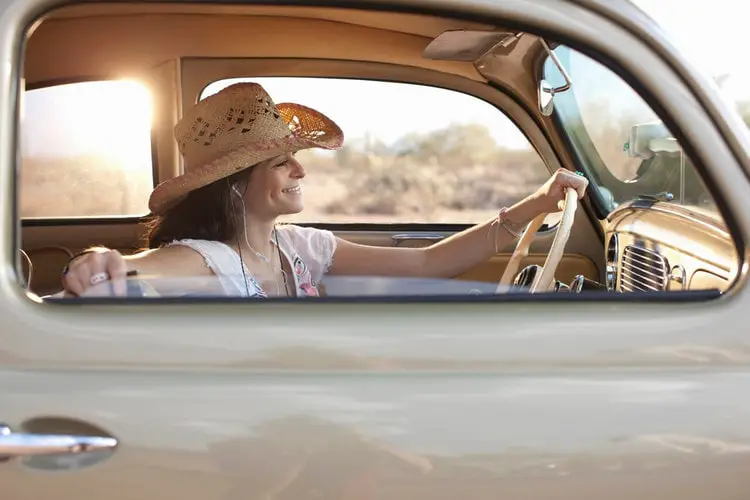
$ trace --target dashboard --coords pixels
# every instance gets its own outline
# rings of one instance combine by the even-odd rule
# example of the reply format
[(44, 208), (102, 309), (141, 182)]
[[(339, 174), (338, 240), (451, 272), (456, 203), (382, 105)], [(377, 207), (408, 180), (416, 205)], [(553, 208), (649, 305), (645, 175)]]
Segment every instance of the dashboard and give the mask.
[(726, 226), (716, 219), (690, 210), (684, 207), (661, 202), (633, 202), (620, 207), (608, 217), (605, 227), (605, 248), (606, 254), (605, 285), (608, 290), (620, 292), (657, 291), (682, 291), (711, 290), (726, 291), (732, 283), (739, 270), (739, 259), (735, 244)]

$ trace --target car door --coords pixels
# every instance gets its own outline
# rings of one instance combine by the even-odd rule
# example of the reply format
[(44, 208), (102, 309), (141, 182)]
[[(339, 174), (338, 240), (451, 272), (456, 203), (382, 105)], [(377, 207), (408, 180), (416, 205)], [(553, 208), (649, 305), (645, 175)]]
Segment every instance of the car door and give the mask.
[[(4, 225), (0, 352), (0, 449), (7, 458), (0, 465), (3, 499), (160, 499), (469, 497), (474, 498), (590, 498), (595, 496), (741, 499), (747, 490), (750, 409), (741, 397), (748, 389), (744, 312), (749, 302), (743, 269), (730, 292), (714, 301), (679, 294), (636, 296), (531, 296), (489, 301), (340, 301), (256, 303), (221, 301), (44, 302), (25, 293), (15, 275), (18, 221), (9, 195), (0, 210)], [(694, 84), (690, 70), (665, 46), (644, 35), (659, 35), (629, 4), (587, 6), (552, 1), (543, 9), (530, 0), (491, 4), (464, 1), (440, 4), (461, 13), (512, 21), (559, 34), (612, 62), (655, 101), (705, 167), (737, 239), (750, 237), (750, 214), (742, 210), (750, 191), (740, 146), (745, 145), (713, 95)], [(0, 76), (2, 130), (15, 130), (18, 63)], [(10, 64), (21, 20), (35, 5), (3, 3), (3, 55)], [(9, 133), (0, 135), (3, 190), (11, 194), (17, 145)], [(555, 123), (544, 123), (550, 135)]]

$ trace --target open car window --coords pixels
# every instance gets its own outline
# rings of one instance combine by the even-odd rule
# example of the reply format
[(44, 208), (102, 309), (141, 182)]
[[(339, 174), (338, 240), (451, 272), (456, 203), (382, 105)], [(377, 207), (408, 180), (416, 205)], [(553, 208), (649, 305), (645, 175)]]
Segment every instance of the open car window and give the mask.
[[(201, 93), (200, 100), (234, 83), (252, 81), (263, 85), (276, 102), (298, 102), (314, 108), (333, 118), (345, 134), (344, 148), (340, 151), (308, 150), (297, 154), (309, 174), (305, 180), (305, 211), (286, 220), (305, 223), (442, 224), (472, 224), (496, 216), (498, 207), (509, 206), (535, 191), (550, 175), (548, 168), (520, 130), (499, 108), (476, 97), (451, 90), (416, 84), (358, 79), (299, 77), (255, 77), (220, 80), (208, 85)], [(547, 221), (550, 226), (559, 221), (559, 214), (552, 214)]]
[(148, 197), (154, 185), (151, 132), (152, 98), (149, 88), (136, 81), (110, 80), (67, 83), (27, 90), (24, 95), (24, 113), (21, 132), (20, 216), (25, 219), (88, 219), (106, 217), (133, 217), (148, 214)]
[[(685, 216), (679, 225), (651, 211), (648, 218), (598, 221), (572, 201), (561, 211), (534, 219), (534, 231), (514, 230), (502, 220), (504, 210), (534, 192), (550, 178), (550, 165), (579, 166), (591, 183), (587, 192), (606, 215), (634, 199), (665, 201), (712, 215), (717, 211), (691, 160), (644, 100), (610, 70), (568, 48), (557, 47), (563, 65), (570, 69), (573, 88), (554, 97), (555, 116), (568, 141), (549, 142), (522, 114), (533, 108), (519, 106), (499, 89), (465, 87), (492, 102), (458, 91), (431, 85), (360, 78), (310, 77), (251, 77), (216, 80), (214, 74), (253, 74), (239, 69), (206, 74), (194, 65), (191, 83), (175, 103), (195, 137), (180, 137), (180, 129), (158, 121), (151, 139), (151, 111), (146, 92), (138, 122), (120, 117), (123, 141), (140, 147), (125, 148), (119, 143), (102, 143), (94, 130), (83, 143), (90, 152), (68, 151), (71, 167), (85, 167), (85, 182), (58, 176), (60, 192), (71, 193), (72, 202), (47, 205), (38, 218), (143, 215), (150, 193), (151, 157), (167, 160), (159, 166), (161, 195), (174, 188), (174, 206), (145, 218), (98, 232), (94, 223), (71, 233), (67, 244), (44, 247), (37, 242), (59, 236), (39, 236), (50, 222), (23, 221), (29, 257), (24, 282), (38, 296), (58, 298), (63, 267), (83, 248), (102, 245), (126, 255), (147, 247), (183, 245), (195, 251), (171, 269), (168, 261), (129, 260), (137, 274), (129, 279), (127, 297), (205, 298), (314, 297), (493, 296), (548, 292), (701, 291), (727, 290), (737, 262), (729, 238), (714, 227), (717, 237)], [(259, 85), (229, 86), (239, 82), (261, 84), (264, 93), (246, 96), (244, 103), (299, 103), (324, 113), (342, 128), (345, 138), (341, 150), (291, 148), (296, 160), (258, 166), (250, 156), (230, 166), (236, 172), (209, 180), (217, 164), (244, 149), (229, 140), (254, 129), (236, 126), (254, 112), (222, 99), (237, 92), (258, 91)], [(44, 169), (30, 162), (41, 152), (54, 151), (55, 141), (42, 145), (44, 128), (25, 128), (22, 196), (41, 204), (55, 198), (43, 195)], [(260, 227), (253, 215), (271, 213), (289, 237), (263, 248), (245, 232), (228, 229), (236, 214), (243, 215), (242, 228)], [(78, 283), (95, 285), (88, 296), (108, 296), (110, 274), (96, 268)], [(476, 224), (482, 224), (470, 246), (447, 246), (462, 239), (451, 236)], [(63, 132), (72, 133), (79, 115), (63, 111), (53, 124)], [(197, 102), (199, 111), (218, 102), (228, 106), (210, 119), (190, 114)], [(192, 145), (233, 148), (189, 160)], [(85, 110), (89, 125), (97, 124), (96, 94), (89, 94)], [(247, 181), (257, 171), (273, 180), (272, 171), (286, 175), (264, 185)], [(425, 247), (443, 242), (439, 251), (403, 253), (399, 247)], [(548, 64), (543, 77), (554, 85), (561, 83), (558, 69)], [(153, 116), (164, 118), (162, 88), (151, 83), (159, 109)], [(623, 288), (626, 278), (641, 271), (647, 284)], [(287, 140), (291, 123), (279, 122), (277, 141)], [(535, 149), (510, 115), (523, 124), (545, 158)], [(88, 164), (80, 159), (105, 151), (118, 161), (98, 156)], [(37, 124), (40, 105), (35, 102), (28, 123)], [(206, 190), (197, 193), (201, 185), (192, 175), (206, 174)], [(165, 153), (178, 143), (183, 159)], [(45, 89), (30, 90), (27, 99), (39, 99)], [(390, 247), (387, 251), (362, 251), (362, 247)], [(255, 139), (259, 150), (276, 144)], [(244, 195), (236, 187), (257, 188)], [(186, 177), (173, 177), (181, 165)], [(179, 186), (197, 191), (191, 198)], [(95, 209), (86, 205), (86, 200), (98, 200)], [(264, 107), (267, 116), (282, 117)], [(583, 182), (578, 176), (559, 176)], [(645, 262), (646, 269), (631, 266)]]
[[(624, 203), (638, 199), (662, 201), (681, 206), (722, 221), (714, 201), (691, 160), (678, 141), (642, 97), (616, 74), (598, 62), (566, 46), (558, 46), (554, 52), (568, 73), (573, 84), (570, 90), (557, 94), (554, 99), (554, 113), (577, 158), (590, 180), (594, 197), (605, 216)], [(562, 85), (564, 79), (549, 57), (544, 65), (544, 78), (554, 85)]]

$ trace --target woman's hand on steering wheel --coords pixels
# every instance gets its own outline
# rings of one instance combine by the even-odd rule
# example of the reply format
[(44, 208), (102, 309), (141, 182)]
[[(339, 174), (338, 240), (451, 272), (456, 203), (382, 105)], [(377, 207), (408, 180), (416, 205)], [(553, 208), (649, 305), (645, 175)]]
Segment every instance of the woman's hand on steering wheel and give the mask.
[(572, 188), (578, 193), (578, 199), (582, 199), (588, 186), (588, 180), (584, 177), (565, 169), (558, 169), (532, 196), (535, 200), (535, 207), (539, 213), (553, 213), (562, 210), (564, 205), (565, 195), (567, 188)]
[[(541, 226), (546, 215), (561, 210), (565, 210), (557, 228), (553, 242), (546, 260), (529, 290), (532, 294), (538, 291), (546, 291), (549, 284), (553, 283), (554, 273), (561, 258), (572, 228), (577, 199), (582, 198), (588, 185), (588, 179), (560, 168), (549, 180), (527, 199), (529, 205), (533, 205), (533, 209), (528, 210), (535, 213), (526, 232), (521, 237), (498, 284), (497, 293), (507, 290), (515, 276), (522, 259), (528, 255), (528, 250), (532, 240), (535, 236), (537, 229)], [(566, 197), (569, 190), (576, 191), (567, 199), (571, 206), (566, 206)]]

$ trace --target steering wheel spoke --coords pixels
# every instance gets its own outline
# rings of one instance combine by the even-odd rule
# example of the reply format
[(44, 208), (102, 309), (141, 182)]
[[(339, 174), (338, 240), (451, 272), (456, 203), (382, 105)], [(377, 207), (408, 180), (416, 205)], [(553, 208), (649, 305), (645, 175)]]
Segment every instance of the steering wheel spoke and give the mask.
[[(553, 287), (555, 272), (563, 255), (573, 225), (578, 198), (577, 193), (573, 188), (567, 188), (565, 195), (563, 213), (550, 249), (544, 264), (535, 274), (533, 281), (528, 289), (529, 293), (533, 293), (549, 291)], [(511, 285), (523, 259), (528, 256), (529, 248), (532, 241), (548, 214), (539, 215), (531, 221), (519, 240), (497, 287), (496, 293), (502, 293), (511, 289)]]

